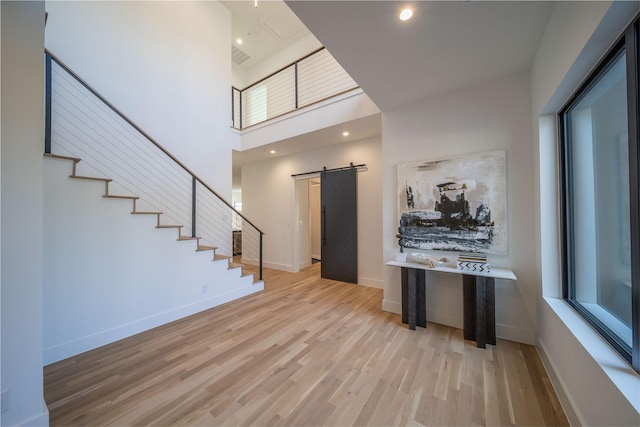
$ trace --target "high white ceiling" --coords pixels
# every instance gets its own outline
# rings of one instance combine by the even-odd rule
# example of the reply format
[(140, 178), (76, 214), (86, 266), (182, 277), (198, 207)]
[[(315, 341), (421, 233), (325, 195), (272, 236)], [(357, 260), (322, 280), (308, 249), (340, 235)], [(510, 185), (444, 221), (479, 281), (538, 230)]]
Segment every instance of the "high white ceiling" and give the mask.
[[(307, 1), (286, 0), (287, 4), (313, 34), (343, 66), (382, 111), (485, 81), (507, 76), (530, 68), (553, 6), (553, 2), (535, 1)], [(414, 9), (413, 19), (405, 22), (398, 20), (399, 11), (408, 4)]]
[[(304, 25), (282, 0), (258, 0), (258, 7), (255, 7), (255, 0), (229, 0), (220, 2), (230, 10), (232, 19), (232, 44), (246, 54), (250, 58), (237, 65), (244, 69), (248, 69), (259, 63), (309, 34), (309, 30)], [(242, 43), (238, 43), (238, 39), (242, 39)]]
[[(424, 99), (528, 70), (532, 63), (553, 6), (553, 2), (535, 1), (343, 1), (286, 0), (286, 4), (295, 14), (292, 23), (282, 25), (291, 28), (301, 21), (306, 28), (286, 40), (292, 44), (309, 30), (332, 54), (383, 112)], [(279, 156), (341, 142), (339, 129), (329, 129), (316, 135), (311, 134), (241, 153), (234, 153), (234, 167), (236, 171), (241, 164), (269, 158), (269, 149), (276, 149)], [(253, 1), (222, 2), (232, 11), (234, 23), (255, 21)], [(258, 10), (265, 6), (265, 15), (283, 12), (282, 3), (259, 0)], [(398, 20), (400, 9), (408, 5), (414, 9), (414, 17), (406, 23)], [(260, 52), (272, 54), (279, 49), (266, 38), (265, 44), (258, 48)], [(280, 16), (279, 22), (292, 17), (286, 13)], [(379, 116), (373, 129), (380, 130)], [(375, 136), (368, 132), (365, 137)], [(240, 18), (237, 14), (249, 15)], [(288, 44), (282, 43), (280, 49)]]

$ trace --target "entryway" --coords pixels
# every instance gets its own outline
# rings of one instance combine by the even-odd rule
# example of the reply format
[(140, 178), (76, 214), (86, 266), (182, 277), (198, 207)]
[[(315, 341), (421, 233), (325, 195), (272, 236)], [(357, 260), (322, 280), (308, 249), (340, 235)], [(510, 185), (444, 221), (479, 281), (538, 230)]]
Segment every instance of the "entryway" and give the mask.
[(317, 260), (321, 262), (321, 277), (346, 282), (357, 283), (357, 169), (350, 167), (295, 177), (295, 222), (296, 226), (294, 231), (293, 258), (296, 271), (307, 267)]

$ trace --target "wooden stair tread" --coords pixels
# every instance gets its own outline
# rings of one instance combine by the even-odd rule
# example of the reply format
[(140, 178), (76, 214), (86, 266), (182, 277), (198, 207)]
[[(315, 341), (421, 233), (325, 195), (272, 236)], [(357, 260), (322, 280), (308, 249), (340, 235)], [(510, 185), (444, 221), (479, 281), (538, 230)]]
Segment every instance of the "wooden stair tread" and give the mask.
[[(195, 236), (187, 236), (179, 234), (177, 241), (197, 240), (197, 245), (196, 252), (200, 252), (214, 250), (213, 261), (228, 260), (228, 270), (241, 268), (241, 273), (240, 277), (254, 276), (254, 273), (246, 273), (242, 270), (244, 265), (238, 263), (232, 262), (232, 257), (214, 253), (218, 247), (206, 245), (200, 245), (200, 241), (201, 237)], [(76, 164), (82, 160), (81, 158), (47, 153), (43, 153), (43, 157), (65, 160), (74, 162), (73, 173), (69, 178), (105, 182), (107, 185), (105, 192), (108, 193), (108, 184), (114, 179), (107, 178), (76, 175)], [(141, 198), (137, 196), (117, 195), (106, 194), (101, 197), (109, 198), (134, 200), (134, 205), (131, 214), (136, 215), (158, 215), (158, 222), (163, 211), (135, 211), (135, 201)], [(184, 227), (183, 225), (163, 224), (157, 224), (155, 228), (164, 229), (176, 228), (180, 230)], [(253, 280), (253, 284), (263, 283), (263, 280)]]
[(137, 196), (133, 196), (115, 195), (103, 195), (102, 197), (106, 198), (123, 199), (137, 200), (140, 198)]
[[(196, 237), (180, 235), (177, 240), (180, 241), (185, 241), (196, 240)], [(178, 227), (182, 227), (184, 226), (180, 226)]]
[(55, 159), (68, 160), (76, 162), (76, 163), (81, 161), (81, 159), (80, 158), (67, 156), (60, 155), (48, 153), (43, 153), (43, 156)]
[(90, 180), (108, 182), (112, 182), (112, 179), (110, 178), (93, 177), (76, 175), (71, 175), (68, 177), (76, 179)]

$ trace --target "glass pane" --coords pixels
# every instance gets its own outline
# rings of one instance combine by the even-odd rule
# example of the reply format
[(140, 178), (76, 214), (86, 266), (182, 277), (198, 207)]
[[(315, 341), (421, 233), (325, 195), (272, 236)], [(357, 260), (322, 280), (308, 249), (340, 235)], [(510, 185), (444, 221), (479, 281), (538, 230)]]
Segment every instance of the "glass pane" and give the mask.
[(569, 124), (572, 198), (571, 202), (573, 217), (572, 231), (573, 238), (574, 292), (571, 296), (596, 317), (631, 348), (631, 275), (629, 185), (629, 162), (627, 124), (626, 61), (623, 51), (576, 104), (569, 111), (566, 117)]

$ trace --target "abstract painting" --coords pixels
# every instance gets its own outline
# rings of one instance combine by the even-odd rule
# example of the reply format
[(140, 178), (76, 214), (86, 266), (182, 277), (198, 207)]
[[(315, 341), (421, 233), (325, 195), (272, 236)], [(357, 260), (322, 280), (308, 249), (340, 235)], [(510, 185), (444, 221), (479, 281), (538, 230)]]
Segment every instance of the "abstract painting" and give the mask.
[(398, 164), (398, 199), (400, 223), (398, 236), (400, 246), (406, 248), (499, 254), (507, 254), (506, 153), (503, 149), (438, 160), (417, 161)]

